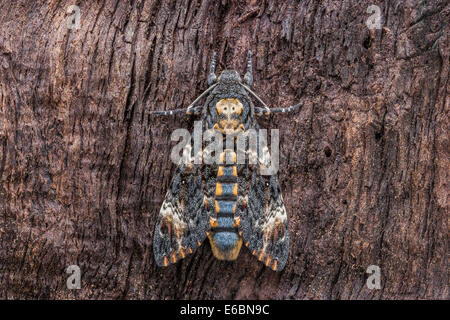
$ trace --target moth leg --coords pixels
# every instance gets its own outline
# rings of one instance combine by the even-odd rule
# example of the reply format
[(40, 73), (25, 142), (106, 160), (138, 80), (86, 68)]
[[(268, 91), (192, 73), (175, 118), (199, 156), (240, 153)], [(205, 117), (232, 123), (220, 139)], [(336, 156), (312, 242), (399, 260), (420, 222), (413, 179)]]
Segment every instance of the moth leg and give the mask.
[(210, 72), (208, 76), (208, 85), (210, 86), (215, 82), (217, 78), (215, 74), (216, 60), (216, 54), (214, 51), (212, 58), (210, 66)]
[(298, 103), (298, 104), (289, 107), (283, 108), (274, 108), (270, 109), (270, 113), (282, 113), (295, 111), (300, 108), (303, 104), (302, 103)]
[(200, 115), (203, 108), (203, 107), (201, 104), (200, 106), (196, 106), (188, 107), (186, 111), (186, 114), (191, 115)]
[(172, 115), (182, 113), (190, 115), (195, 114), (200, 114), (202, 109), (203, 109), (203, 106), (200, 106), (194, 107), (195, 104), (204, 97), (213, 89), (217, 86), (217, 83), (212, 85), (207, 89), (190, 104), (187, 108), (171, 110), (167, 111), (150, 111), (150, 114), (159, 115)]
[(253, 81), (252, 66), (252, 61), (251, 52), (249, 49), (248, 53), (247, 64), (247, 71), (245, 75), (244, 76), (244, 80), (246, 84), (250, 87), (252, 85)]
[(272, 113), (281, 113), (290, 112), (296, 110), (302, 106), (302, 103), (299, 103), (293, 106), (285, 108), (274, 108), (270, 109), (262, 100), (262, 99), (247, 86), (242, 84), (242, 85), (246, 91), (247, 90), (258, 102), (262, 104), (264, 108), (256, 107), (255, 108), (255, 114), (259, 116), (262, 115), (268, 115)]
[(296, 105), (284, 108), (273, 108), (269, 109), (257, 107), (255, 107), (255, 114), (259, 116), (263, 115), (267, 115), (275, 113), (283, 113), (295, 111), (300, 108), (303, 104), (301, 103), (296, 104)]
[(255, 107), (255, 115), (259, 116), (268, 115), (270, 114), (270, 110), (268, 109), (257, 107)]
[(166, 116), (180, 114), (194, 115), (198, 115), (202, 112), (203, 106), (199, 105), (201, 106), (190, 106), (187, 108), (177, 109), (164, 111), (162, 110), (152, 111), (148, 112), (153, 115), (159, 115)]
[(163, 110), (152, 111), (148, 112), (152, 115), (158, 115), (167, 116), (171, 115), (182, 114), (180, 113), (186, 114), (188, 109), (186, 108), (182, 108), (184, 109), (179, 109), (163, 111)]

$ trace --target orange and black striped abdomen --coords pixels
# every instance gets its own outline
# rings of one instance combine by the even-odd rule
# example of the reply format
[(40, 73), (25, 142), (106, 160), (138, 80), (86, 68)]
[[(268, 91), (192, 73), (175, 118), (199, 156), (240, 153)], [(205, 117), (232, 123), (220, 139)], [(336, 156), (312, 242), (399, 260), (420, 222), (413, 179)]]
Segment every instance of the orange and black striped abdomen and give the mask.
[(237, 173), (236, 154), (233, 150), (227, 149), (219, 156), (219, 165), (217, 175), (215, 195), (215, 208), (216, 218), (211, 218), (211, 232), (208, 236), (210, 241), (213, 253), (215, 257), (221, 260), (235, 260), (239, 253), (242, 244), (242, 240), (238, 233), (237, 228), (238, 224), (235, 216), (237, 201), (238, 188)]

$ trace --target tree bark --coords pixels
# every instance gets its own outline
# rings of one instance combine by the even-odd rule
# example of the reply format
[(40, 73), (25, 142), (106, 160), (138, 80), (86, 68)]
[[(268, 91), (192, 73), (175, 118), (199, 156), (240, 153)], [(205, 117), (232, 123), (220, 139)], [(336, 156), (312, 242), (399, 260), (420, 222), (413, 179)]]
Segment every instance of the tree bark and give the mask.
[[(448, 203), (450, 162), (449, 147), (449, 2), (444, 0), (424, 1), (255, 1), (166, 1), (2, 1), (0, 10), (0, 298), (51, 299), (264, 299), (448, 299)], [(259, 123), (264, 127), (281, 130), (279, 178), (290, 222), (291, 244), (288, 264), (281, 273), (270, 271), (243, 248), (236, 263), (215, 260), (207, 241), (194, 254), (168, 268), (158, 268), (153, 259), (152, 238), (157, 215), (176, 166), (170, 161), (171, 133), (175, 128), (193, 129), (193, 117), (153, 117), (147, 112), (185, 107), (207, 87), (208, 64), (214, 50), (217, 54), (218, 72), (226, 68), (245, 74), (247, 50), (253, 50), (255, 90), (270, 107), (286, 107), (301, 101), (304, 108), (292, 115), (275, 115)], [(79, 265), (81, 272), (81, 290), (69, 290), (66, 285), (68, 265)], [(376, 4), (381, 10), (381, 28), (369, 30), (365, 22), (371, 17), (366, 8)], [(381, 267), (381, 289), (368, 289), (369, 265)], [(75, 3), (81, 12), (79, 29), (67, 28), (74, 15), (66, 10)]]

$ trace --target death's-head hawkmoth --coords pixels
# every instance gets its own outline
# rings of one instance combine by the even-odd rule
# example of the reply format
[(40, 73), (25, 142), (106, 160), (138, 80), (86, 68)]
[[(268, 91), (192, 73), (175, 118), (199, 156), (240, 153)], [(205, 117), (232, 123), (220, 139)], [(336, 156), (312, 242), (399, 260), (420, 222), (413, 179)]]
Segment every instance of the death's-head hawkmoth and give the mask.
[[(202, 131), (214, 131), (218, 137), (227, 141), (231, 140), (235, 142), (230, 148), (228, 144), (225, 149), (217, 155), (215, 163), (206, 164), (201, 160), (203, 154), (194, 154), (193, 148), (187, 148), (188, 160), (180, 161), (161, 208), (154, 234), (154, 254), (157, 265), (164, 266), (174, 263), (191, 253), (208, 237), (215, 257), (221, 260), (236, 260), (243, 243), (262, 263), (278, 272), (285, 267), (289, 253), (289, 236), (288, 219), (276, 175), (265, 175), (261, 172), (265, 165), (263, 157), (258, 154), (252, 154), (256, 149), (249, 148), (251, 140), (248, 133), (259, 129), (255, 116), (293, 111), (299, 108), (301, 104), (286, 108), (269, 108), (250, 88), (253, 81), (251, 52), (248, 52), (247, 69), (243, 82), (235, 70), (224, 70), (218, 78), (215, 76), (216, 54), (213, 55), (208, 78), (209, 88), (205, 91), (187, 108), (168, 111), (152, 111), (151, 115), (169, 115), (180, 114), (201, 116)], [(243, 142), (246, 158), (243, 162), (237, 161), (237, 156), (239, 145), (238, 140)], [(253, 99), (263, 107), (257, 107), (252, 103)], [(204, 104), (197, 104), (203, 100)]]

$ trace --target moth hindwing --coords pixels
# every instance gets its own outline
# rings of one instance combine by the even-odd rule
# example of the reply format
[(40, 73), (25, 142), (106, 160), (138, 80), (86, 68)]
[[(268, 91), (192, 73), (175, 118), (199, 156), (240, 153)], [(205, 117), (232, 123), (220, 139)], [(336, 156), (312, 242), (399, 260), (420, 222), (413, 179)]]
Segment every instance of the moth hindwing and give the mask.
[[(260, 130), (255, 117), (275, 113), (298, 110), (301, 104), (286, 108), (269, 108), (250, 88), (253, 81), (251, 54), (249, 51), (246, 72), (243, 83), (237, 71), (224, 70), (218, 78), (215, 74), (216, 54), (213, 55), (208, 78), (209, 87), (188, 108), (169, 111), (151, 111), (152, 115), (172, 115), (181, 114), (201, 116), (202, 133), (213, 132), (215, 136), (213, 146), (222, 145), (222, 141), (232, 141), (231, 147), (227, 142), (225, 148), (215, 149), (214, 156), (215, 161), (206, 161), (205, 141), (199, 142), (202, 148), (200, 154), (188, 144), (183, 152), (189, 156), (181, 158), (160, 210), (154, 233), (154, 254), (157, 265), (166, 266), (176, 262), (195, 250), (208, 237), (214, 256), (221, 260), (236, 260), (243, 244), (262, 262), (273, 270), (280, 271), (285, 267), (289, 253), (289, 233), (288, 220), (277, 178), (274, 174), (270, 175), (263, 174), (266, 163), (250, 146), (252, 140), (249, 133)], [(245, 160), (241, 162), (240, 153), (242, 145), (238, 141), (243, 141)], [(252, 101), (253, 97), (263, 107), (256, 107)], [(270, 156), (267, 150), (264, 157)], [(197, 104), (204, 99), (204, 104)]]

